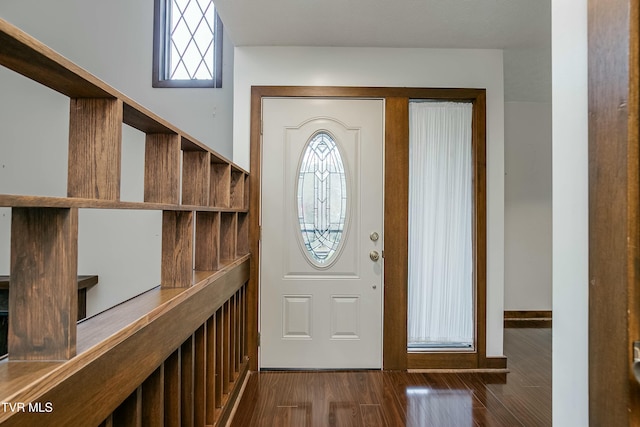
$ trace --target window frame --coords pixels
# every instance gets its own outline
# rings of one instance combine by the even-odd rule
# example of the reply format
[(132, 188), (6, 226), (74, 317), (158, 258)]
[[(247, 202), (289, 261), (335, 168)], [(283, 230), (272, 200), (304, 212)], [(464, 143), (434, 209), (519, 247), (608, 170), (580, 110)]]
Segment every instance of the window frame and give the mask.
[(168, 63), (168, 56), (170, 49), (170, 38), (168, 29), (168, 8), (173, 0), (154, 0), (154, 7), (153, 61), (152, 76), (152, 88), (222, 88), (223, 25), (216, 8), (214, 23), (214, 52), (213, 79), (169, 79), (164, 77)]

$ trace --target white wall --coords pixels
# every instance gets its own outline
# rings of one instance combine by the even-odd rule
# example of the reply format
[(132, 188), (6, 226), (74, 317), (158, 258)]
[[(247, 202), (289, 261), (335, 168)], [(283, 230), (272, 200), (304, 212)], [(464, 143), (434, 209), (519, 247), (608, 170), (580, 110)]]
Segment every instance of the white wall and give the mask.
[(551, 225), (551, 103), (535, 102), (505, 102), (505, 310), (552, 310), (551, 260), (552, 256), (551, 245), (552, 238)]
[(504, 241), (504, 105), (502, 51), (496, 50), (395, 49), (391, 48), (339, 48), (235, 47), (234, 106), (234, 161), (248, 169), (249, 162), (250, 89), (252, 85), (302, 85), (452, 87), (487, 88), (487, 165), (488, 254), (487, 351), (488, 356), (503, 355)]
[[(132, 1), (62, 0), (54, 2), (42, 2), (31, 0), (5, 0), (0, 3), (0, 17), (14, 24), (149, 109), (227, 157), (232, 156), (233, 47), (227, 36), (224, 47), (223, 89), (153, 89), (151, 85), (153, 12), (154, 0)], [(69, 102), (67, 98), (0, 67), (0, 193), (9, 193), (66, 197), (68, 122)], [(119, 211), (81, 210), (79, 221), (79, 274), (99, 274), (100, 283), (88, 292), (88, 315), (93, 314), (160, 284), (161, 213), (146, 211)], [(144, 135), (137, 130), (123, 126), (123, 145), (121, 200), (143, 201)], [(0, 274), (9, 274), (10, 209), (0, 209)]]
[(180, 89), (176, 88), (154, 89), (151, 84), (154, 0), (108, 0), (57, 0), (53, 2), (44, 2), (36, 0), (2, 0), (0, 4), (0, 16), (71, 60), (158, 115), (225, 156), (232, 158), (233, 47), (229, 37), (224, 37), (223, 56), (223, 89)]
[(588, 110), (587, 87), (587, 0), (552, 0), (553, 73), (553, 313), (553, 425), (566, 427), (588, 426), (588, 421)]

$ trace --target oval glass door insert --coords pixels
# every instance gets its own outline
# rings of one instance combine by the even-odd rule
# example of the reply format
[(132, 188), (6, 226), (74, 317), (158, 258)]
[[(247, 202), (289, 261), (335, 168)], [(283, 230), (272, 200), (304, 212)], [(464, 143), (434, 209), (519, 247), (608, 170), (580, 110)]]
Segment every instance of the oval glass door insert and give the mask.
[(345, 228), (347, 208), (347, 186), (345, 168), (340, 151), (333, 137), (327, 131), (321, 131), (314, 134), (306, 145), (298, 173), (297, 200), (299, 226), (307, 257), (315, 266), (322, 267), (330, 265), (332, 260), (340, 246)]

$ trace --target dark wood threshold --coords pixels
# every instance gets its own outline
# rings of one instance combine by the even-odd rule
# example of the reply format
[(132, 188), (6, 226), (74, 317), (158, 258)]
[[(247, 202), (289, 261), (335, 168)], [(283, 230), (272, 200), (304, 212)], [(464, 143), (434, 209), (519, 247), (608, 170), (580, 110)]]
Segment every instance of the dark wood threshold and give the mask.
[(504, 311), (504, 328), (552, 328), (552, 311)]
[(504, 356), (479, 358), (477, 353), (473, 352), (461, 352), (457, 353), (453, 352), (433, 352), (429, 353), (407, 353), (407, 366), (409, 370), (449, 370), (472, 371), (479, 370), (486, 371), (503, 370), (507, 368), (507, 358)]

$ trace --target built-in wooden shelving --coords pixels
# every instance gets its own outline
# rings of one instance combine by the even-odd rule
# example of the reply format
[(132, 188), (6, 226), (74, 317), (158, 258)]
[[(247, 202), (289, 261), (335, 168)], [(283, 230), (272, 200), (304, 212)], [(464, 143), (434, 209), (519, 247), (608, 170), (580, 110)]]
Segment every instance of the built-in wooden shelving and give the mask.
[[(245, 332), (249, 246), (248, 241), (249, 173), (5, 21), (0, 19), (0, 64), (70, 98), (67, 198), (0, 194), (0, 207), (12, 207), (9, 310), (12, 321), (8, 339), (9, 359), (0, 363), (0, 377), (11, 379), (0, 387), (0, 400), (53, 398), (85, 402), (87, 414), (74, 413), (75, 403), (55, 414), (61, 425), (71, 425), (78, 419), (111, 425), (126, 425), (137, 420), (162, 420), (211, 425), (227, 418), (230, 409), (224, 404), (238, 394), (240, 381), (247, 370)], [(125, 209), (162, 211), (161, 283), (158, 288), (77, 324), (78, 209)], [(120, 201), (123, 123), (145, 133), (144, 202)], [(73, 392), (79, 381), (94, 382), (91, 376), (101, 365), (115, 376), (101, 386), (85, 386)], [(35, 421), (38, 415), (6, 413), (0, 413), (0, 421), (22, 419)], [(36, 365), (34, 361), (60, 361)]]

